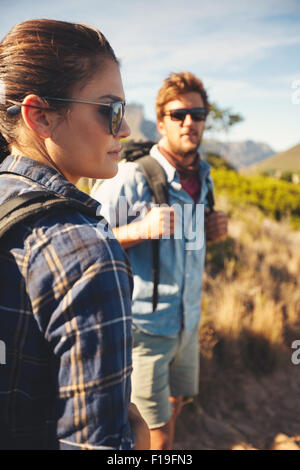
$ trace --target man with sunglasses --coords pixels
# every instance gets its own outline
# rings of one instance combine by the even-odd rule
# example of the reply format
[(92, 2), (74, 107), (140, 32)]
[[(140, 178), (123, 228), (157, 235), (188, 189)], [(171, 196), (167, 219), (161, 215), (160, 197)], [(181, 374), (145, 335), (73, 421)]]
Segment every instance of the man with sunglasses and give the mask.
[[(198, 152), (209, 108), (208, 98), (202, 82), (190, 72), (169, 74), (158, 93), (156, 102), (157, 126), (162, 138), (151, 150), (150, 154), (163, 168), (166, 175), (169, 207), (154, 207), (144, 215), (151, 200), (149, 187), (137, 161), (121, 163), (116, 177), (106, 181), (91, 194), (107, 208), (103, 214), (115, 225), (114, 232), (122, 246), (127, 249), (134, 273), (133, 311), (134, 337), (133, 353), (132, 400), (136, 404), (150, 429), (151, 449), (172, 449), (176, 416), (180, 413), (184, 397), (195, 396), (198, 392), (199, 353), (198, 332), (200, 317), (202, 281), (205, 254), (204, 229), (204, 217), (197, 217), (197, 207), (209, 213), (207, 198), (213, 184), (209, 176), (209, 165), (202, 160)], [(227, 217), (222, 213), (215, 211), (205, 217), (206, 240), (215, 240), (227, 234)], [(154, 310), (152, 301), (153, 283), (152, 271), (153, 265), (151, 240), (160, 238), (158, 300)], [(181, 221), (185, 228), (180, 237), (176, 236), (176, 226), (179, 222), (178, 209), (182, 216), (188, 208), (194, 226), (202, 242), (194, 247), (189, 242), (189, 234), (186, 230), (186, 220)], [(141, 212), (140, 218), (127, 225), (122, 225), (116, 216), (122, 196), (126, 198), (129, 210)]]

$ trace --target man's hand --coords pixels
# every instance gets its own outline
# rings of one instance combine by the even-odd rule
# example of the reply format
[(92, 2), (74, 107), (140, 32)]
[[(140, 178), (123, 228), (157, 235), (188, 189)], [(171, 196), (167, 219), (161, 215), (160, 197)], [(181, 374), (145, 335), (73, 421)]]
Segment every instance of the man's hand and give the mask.
[(171, 207), (153, 207), (140, 222), (140, 229), (144, 239), (155, 239), (160, 238), (164, 236), (169, 236), (174, 233), (175, 217), (175, 210)]
[(142, 417), (135, 404), (130, 403), (128, 411), (128, 418), (135, 437), (135, 443), (134, 450), (150, 450), (150, 432), (148, 427), (146, 423)]
[(157, 239), (164, 237), (168, 237), (174, 233), (175, 221), (175, 211), (172, 207), (166, 206), (168, 207), (155, 207), (150, 210), (143, 219), (126, 225), (114, 228), (113, 231), (115, 236), (123, 248), (126, 249), (131, 247), (146, 240)]
[(207, 215), (206, 214), (205, 223), (206, 239), (213, 242), (221, 239), (227, 236), (228, 230), (228, 218), (224, 212), (218, 211), (214, 211)]

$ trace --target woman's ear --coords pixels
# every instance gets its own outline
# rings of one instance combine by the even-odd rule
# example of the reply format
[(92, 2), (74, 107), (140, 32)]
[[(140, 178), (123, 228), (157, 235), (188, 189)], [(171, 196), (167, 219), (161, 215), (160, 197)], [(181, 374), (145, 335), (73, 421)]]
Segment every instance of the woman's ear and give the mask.
[(47, 138), (51, 136), (52, 124), (52, 117), (48, 111), (50, 106), (40, 97), (36, 95), (32, 94), (31, 95), (27, 95), (23, 101), (21, 108), (22, 115), (25, 125), (41, 138)]

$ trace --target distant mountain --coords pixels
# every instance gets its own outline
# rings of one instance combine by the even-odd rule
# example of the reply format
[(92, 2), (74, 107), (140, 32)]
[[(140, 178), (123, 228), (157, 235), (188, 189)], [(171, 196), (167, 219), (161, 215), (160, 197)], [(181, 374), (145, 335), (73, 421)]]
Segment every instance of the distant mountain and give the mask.
[(238, 142), (220, 142), (213, 140), (208, 140), (204, 139), (202, 146), (205, 152), (215, 153), (218, 154), (224, 158), (238, 170), (261, 161), (275, 153), (273, 149), (268, 144), (249, 140)]
[(247, 169), (251, 172), (265, 172), (279, 171), (283, 172), (287, 171), (291, 172), (295, 171), (296, 172), (300, 171), (300, 144), (299, 144), (291, 148), (286, 151), (278, 153), (272, 156), (257, 164), (251, 166)]
[[(227, 143), (205, 139), (202, 144), (202, 148), (206, 152), (214, 153), (218, 154), (224, 158), (236, 168), (240, 169), (261, 161), (275, 153), (273, 149), (266, 143), (255, 142), (251, 140)], [(152, 140), (156, 142), (160, 139), (160, 135), (157, 130), (156, 125), (153, 121), (146, 120), (144, 116), (144, 110), (143, 105), (135, 103), (126, 105), (126, 112), (125, 116), (131, 130), (130, 139), (137, 140)]]

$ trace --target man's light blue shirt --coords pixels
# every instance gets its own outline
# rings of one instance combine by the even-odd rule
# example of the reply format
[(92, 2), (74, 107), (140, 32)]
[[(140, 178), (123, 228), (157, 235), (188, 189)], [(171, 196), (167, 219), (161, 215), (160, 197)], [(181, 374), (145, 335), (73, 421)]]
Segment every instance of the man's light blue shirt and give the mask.
[[(202, 280), (204, 268), (205, 254), (204, 210), (208, 188), (212, 183), (209, 173), (211, 167), (202, 159), (199, 168), (199, 176), (201, 184), (201, 191), (197, 204), (181, 186), (178, 172), (163, 156), (159, 151), (157, 146), (153, 146), (150, 153), (160, 164), (166, 172), (168, 184), (169, 204), (174, 207), (176, 215), (176, 226), (174, 236), (159, 240), (160, 250), (158, 303), (154, 313), (152, 304), (153, 288), (152, 272), (153, 258), (151, 240), (146, 240), (127, 250), (131, 262), (134, 275), (134, 285), (132, 310), (134, 327), (138, 328), (148, 334), (176, 337), (183, 326), (189, 332), (199, 324), (201, 308)], [(144, 176), (137, 162), (128, 162), (122, 161), (119, 166), (118, 174), (113, 178), (97, 184), (93, 188), (91, 196), (102, 203), (101, 213), (110, 223), (113, 227), (126, 224), (126, 211), (130, 213), (129, 222), (133, 221), (138, 215), (143, 216), (152, 201), (150, 192)]]

